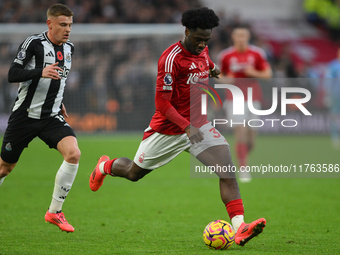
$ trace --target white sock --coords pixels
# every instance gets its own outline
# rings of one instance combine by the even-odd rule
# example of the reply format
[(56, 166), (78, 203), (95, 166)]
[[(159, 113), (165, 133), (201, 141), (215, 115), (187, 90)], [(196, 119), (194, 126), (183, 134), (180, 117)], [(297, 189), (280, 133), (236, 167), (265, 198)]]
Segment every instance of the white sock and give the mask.
[(104, 175), (106, 175), (105, 171), (104, 170), (104, 164), (107, 162), (105, 161), (104, 161), (100, 163), (99, 168), (100, 172)]
[(7, 176), (0, 178), (0, 187), (1, 185), (6, 177)]
[(56, 175), (55, 181), (54, 192), (53, 190), (52, 200), (49, 208), (49, 212), (51, 213), (55, 213), (62, 210), (62, 206), (71, 188), (74, 181), (75, 177), (76, 176), (79, 164), (75, 164), (69, 163), (64, 160), (58, 171)]
[(244, 216), (242, 215), (237, 215), (235, 216), (231, 219), (232, 225), (234, 229), (235, 233), (236, 233), (241, 224), (244, 222)]

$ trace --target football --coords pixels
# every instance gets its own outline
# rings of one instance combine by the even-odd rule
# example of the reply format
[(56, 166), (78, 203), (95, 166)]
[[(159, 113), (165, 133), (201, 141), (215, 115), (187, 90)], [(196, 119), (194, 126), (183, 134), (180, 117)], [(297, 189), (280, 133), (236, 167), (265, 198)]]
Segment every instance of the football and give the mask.
[(235, 232), (232, 226), (227, 222), (223, 220), (217, 220), (210, 222), (205, 228), (203, 234), (203, 239), (206, 245), (211, 249), (222, 250), (226, 250), (230, 248), (234, 242), (235, 236)]

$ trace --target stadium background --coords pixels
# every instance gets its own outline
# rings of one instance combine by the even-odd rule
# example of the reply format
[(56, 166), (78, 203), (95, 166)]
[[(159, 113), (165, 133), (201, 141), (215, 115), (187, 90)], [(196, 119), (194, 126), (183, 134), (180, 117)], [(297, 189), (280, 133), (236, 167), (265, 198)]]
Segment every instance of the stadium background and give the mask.
[[(31, 34), (46, 30), (45, 19), (45, 11), (52, 2), (66, 3), (75, 13), (71, 40), (76, 46), (73, 62), (66, 89), (64, 102), (70, 115), (68, 121), (77, 131), (86, 133), (140, 131), (146, 128), (154, 111), (154, 91), (157, 72), (157, 61), (163, 50), (173, 43), (183, 38), (183, 28), (180, 24), (181, 11), (191, 7), (208, 6), (216, 10), (220, 18), (220, 26), (214, 30), (209, 46), (211, 58), (217, 62), (217, 55), (223, 49), (231, 45), (230, 30), (239, 23), (248, 23), (252, 31), (252, 43), (264, 49), (274, 71), (274, 79), (291, 78), (302, 78), (305, 84), (300, 85), (311, 91), (312, 99), (307, 106), (314, 114), (309, 120), (308, 124), (288, 131), (299, 133), (327, 133), (329, 128), (323, 78), (326, 64), (336, 57), (340, 20), (339, 1), (323, 0), (298, 0), (280, 1), (276, 0), (236, 1), (201, 1), (197, 0), (183, 1), (164, 1), (150, 0), (130, 1), (108, 0), (83, 2), (74, 0), (56, 1), (42, 1), (36, 0), (16, 1), (2, 0), (0, 4), (0, 50), (1, 54), (0, 67), (0, 134), (4, 132), (9, 114), (17, 93), (17, 85), (7, 83), (7, 73), (11, 62), (21, 41)], [(264, 108), (271, 103), (271, 87), (263, 85), (265, 95)], [(259, 132), (266, 133), (286, 132), (285, 130), (264, 128)], [(295, 114), (292, 108), (289, 114)]]

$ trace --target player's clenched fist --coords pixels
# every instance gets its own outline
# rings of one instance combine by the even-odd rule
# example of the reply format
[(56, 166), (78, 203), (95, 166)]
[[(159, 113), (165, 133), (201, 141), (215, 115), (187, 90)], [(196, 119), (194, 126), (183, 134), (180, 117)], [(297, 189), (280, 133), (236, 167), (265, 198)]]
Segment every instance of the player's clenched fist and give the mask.
[(58, 66), (59, 62), (57, 62), (51, 65), (46, 66), (43, 70), (42, 75), (43, 78), (49, 78), (54, 79), (56, 80), (61, 79), (60, 74), (59, 76), (58, 70), (62, 72), (63, 70), (59, 67)]
[(221, 74), (221, 72), (219, 68), (215, 65), (215, 67), (214, 68), (209, 70), (210, 74), (210, 76), (214, 77), (218, 79), (220, 77), (217, 75)]

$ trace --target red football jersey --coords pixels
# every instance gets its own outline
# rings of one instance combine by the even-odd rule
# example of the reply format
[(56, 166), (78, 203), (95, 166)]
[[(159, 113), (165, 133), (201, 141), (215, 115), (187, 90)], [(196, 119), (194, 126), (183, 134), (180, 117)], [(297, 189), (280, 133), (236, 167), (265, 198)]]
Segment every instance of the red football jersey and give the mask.
[[(203, 85), (209, 83), (209, 69), (214, 69), (214, 64), (209, 57), (207, 46), (200, 55), (195, 55), (184, 49), (181, 42), (177, 42), (164, 51), (158, 62), (158, 72), (156, 88), (157, 92), (171, 93), (171, 98), (170, 102), (180, 115), (186, 119), (194, 126), (198, 128), (207, 123), (207, 119), (206, 115), (201, 115), (201, 94), (204, 93), (199, 87), (208, 89)], [(153, 130), (163, 134), (172, 135), (181, 134), (185, 132), (178, 126), (166, 118), (157, 108), (149, 125)]]
[[(249, 78), (247, 79), (243, 79), (235, 80), (235, 85), (239, 87), (242, 91), (245, 97), (245, 100), (247, 100), (247, 88), (252, 86), (253, 90), (253, 100), (260, 101), (262, 100), (262, 91), (260, 86), (256, 80), (251, 79), (244, 74), (244, 69), (249, 66), (253, 67), (255, 70), (262, 71), (269, 67), (269, 64), (266, 57), (265, 52), (261, 48), (251, 45), (250, 45), (245, 52), (238, 52), (234, 47), (230, 47), (221, 52), (219, 57), (220, 61), (220, 65), (222, 74), (232, 77), (237, 78)], [(232, 95), (228, 90), (227, 95), (227, 99), (232, 99)]]

